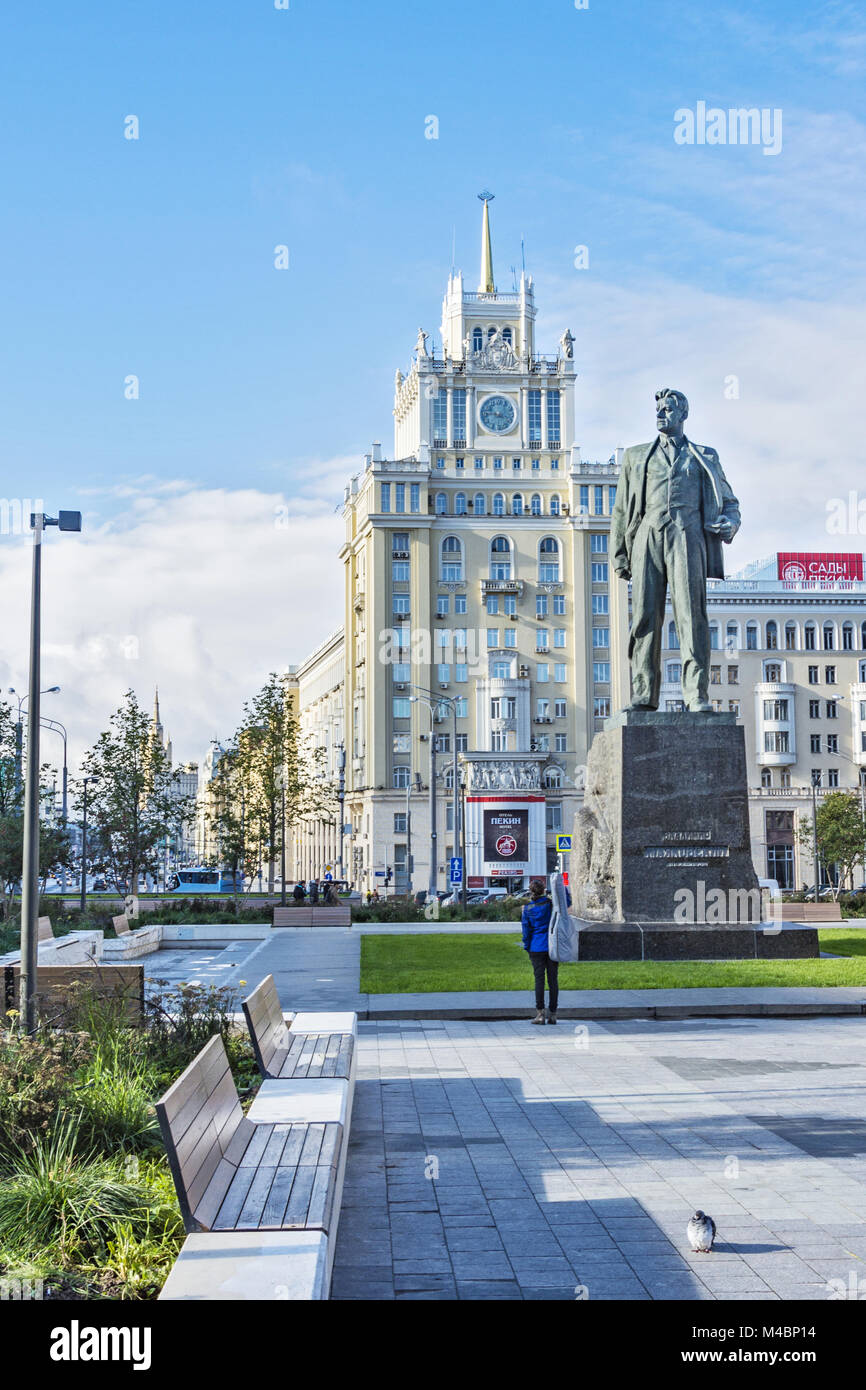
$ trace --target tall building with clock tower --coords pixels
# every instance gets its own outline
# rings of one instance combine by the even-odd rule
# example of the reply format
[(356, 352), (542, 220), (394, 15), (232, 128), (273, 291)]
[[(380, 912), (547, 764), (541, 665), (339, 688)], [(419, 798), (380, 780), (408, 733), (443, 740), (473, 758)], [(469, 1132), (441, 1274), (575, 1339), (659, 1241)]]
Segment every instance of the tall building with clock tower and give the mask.
[[(534, 281), (524, 270), (511, 290), (498, 290), (494, 275), (489, 194), (484, 194), (478, 288), (468, 288), (461, 272), (452, 271), (445, 290), (438, 339), (419, 329), (411, 364), (395, 377), (393, 458), (376, 444), (345, 492), (345, 618), (343, 628), (298, 669), (301, 718), (313, 738), (346, 747), (343, 873), (363, 888), (406, 885), (408, 869), (407, 807), (411, 819), (412, 887), (446, 886), (446, 864), (456, 845), (452, 764), (455, 736), (465, 790), (466, 872), (471, 885), (515, 885), (547, 872), (555, 858), (555, 836), (571, 828), (589, 742), (607, 714), (629, 698), (623, 629), (618, 642), (610, 627), (627, 619), (611, 612), (608, 536), (618, 462), (585, 463), (574, 440), (575, 339), (566, 327), (554, 351), (538, 351)], [(436, 856), (431, 866), (430, 738), (436, 741)], [(296, 853), (312, 869), (321, 850), (308, 848), (301, 830)], [(327, 740), (319, 726), (328, 705)], [(336, 842), (323, 852), (336, 859)]]

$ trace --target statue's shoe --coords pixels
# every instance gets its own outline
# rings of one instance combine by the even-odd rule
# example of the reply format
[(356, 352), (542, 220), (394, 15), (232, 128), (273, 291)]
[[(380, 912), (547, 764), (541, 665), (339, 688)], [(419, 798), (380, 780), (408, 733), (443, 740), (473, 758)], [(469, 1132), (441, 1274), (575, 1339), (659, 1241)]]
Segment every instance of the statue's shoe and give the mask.
[(689, 712), (713, 712), (713, 707), (711, 703), (707, 701), (698, 701), (688, 706)]
[(640, 711), (646, 711), (653, 712), (657, 710), (657, 707), (650, 704), (634, 702), (627, 706), (627, 710)]

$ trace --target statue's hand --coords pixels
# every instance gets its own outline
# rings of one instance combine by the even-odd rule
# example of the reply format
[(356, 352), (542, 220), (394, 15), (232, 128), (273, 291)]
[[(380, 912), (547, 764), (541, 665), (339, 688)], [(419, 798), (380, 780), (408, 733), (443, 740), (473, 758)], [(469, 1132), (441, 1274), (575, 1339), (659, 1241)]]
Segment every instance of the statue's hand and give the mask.
[(733, 538), (736, 529), (732, 521), (726, 517), (721, 517), (718, 521), (709, 525), (706, 529), (712, 533), (719, 535), (723, 541), (730, 542)]
[(631, 571), (627, 568), (617, 568), (615, 572), (619, 578), (626, 580), (631, 580)]

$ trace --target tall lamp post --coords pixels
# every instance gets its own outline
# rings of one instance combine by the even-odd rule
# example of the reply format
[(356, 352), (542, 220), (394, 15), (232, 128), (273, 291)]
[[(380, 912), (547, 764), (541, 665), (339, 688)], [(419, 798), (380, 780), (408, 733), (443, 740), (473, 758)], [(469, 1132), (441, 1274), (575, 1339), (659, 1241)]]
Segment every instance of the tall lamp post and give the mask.
[[(63, 741), (62, 796), (61, 815), (61, 823), (65, 834), (67, 826), (68, 812), (68, 770), (67, 751), (68, 735), (65, 727), (59, 720), (44, 718), (41, 722), (43, 727), (60, 734)], [(64, 863), (61, 868), (61, 900), (65, 894), (66, 890), (66, 868)], [(59, 690), (59, 686), (51, 689)]]
[(410, 773), (410, 778), (406, 788), (406, 823), (407, 845), (406, 865), (407, 879), (407, 898), (411, 899), (413, 895), (413, 864), (411, 830), (411, 803), (410, 799), (413, 788), (419, 792), (421, 788), (421, 780), (420, 773), (415, 772), (414, 777)]
[(344, 812), (346, 769), (346, 754), (345, 745), (341, 744), (338, 768), (339, 772), (338, 798), (339, 802), (339, 878), (341, 882), (345, 877), (344, 868)]
[(21, 925), (20, 1011), (27, 1032), (35, 1032), (38, 945), (39, 827), (40, 703), (41, 645), (41, 560), (43, 532), (45, 527), (57, 525), (61, 531), (81, 532), (81, 512), (60, 511), (56, 519), (41, 513), (30, 514), (33, 543), (31, 606), (30, 657), (28, 704), (27, 770), (25, 789)]
[(100, 780), (95, 775), (89, 775), (82, 778), (83, 792), (82, 822), (81, 868), (80, 883), (80, 911), (83, 915), (86, 910), (87, 880), (87, 832), (88, 784)]
[[(452, 779), (453, 801), (453, 843), (455, 855), (459, 855), (459, 848), (461, 844), (462, 809), (460, 793), (457, 712), (457, 698), (448, 696), (442, 696), (420, 685), (413, 684), (411, 689), (423, 692), (422, 695), (410, 696), (410, 700), (423, 700), (431, 708), (431, 716), (438, 706), (446, 706), (450, 708), (452, 719)], [(465, 906), (465, 858), (461, 865), (461, 877), (456, 889), (461, 904)], [(431, 748), (435, 748), (435, 736), (431, 733)], [(435, 804), (435, 798), (431, 797), (431, 804)]]
[(819, 864), (817, 818), (817, 797), (818, 775), (813, 769), (811, 781), (812, 799), (813, 858), (814, 888), (815, 901), (817, 905), (819, 895)]
[(280, 901), (282, 906), (286, 906), (287, 901), (286, 892), (286, 773), (284, 767), (280, 777), (281, 799), (281, 896)]
[(438, 842), (436, 786), (436, 738), (434, 726), (434, 703), (423, 696), (414, 695), (409, 697), (410, 701), (425, 704), (430, 712), (430, 775), (429, 792), (431, 848), (428, 881), (428, 899), (436, 898), (438, 883)]
[[(15, 738), (16, 749), (15, 754), (15, 784), (16, 794), (20, 794), (23, 782), (23, 735), (22, 710), (29, 698), (29, 694), (19, 695), (14, 687), (9, 687), (7, 693), (15, 696), (18, 708)], [(52, 686), (40, 692), (40, 694), (57, 693), (61, 690), (61, 686)]]

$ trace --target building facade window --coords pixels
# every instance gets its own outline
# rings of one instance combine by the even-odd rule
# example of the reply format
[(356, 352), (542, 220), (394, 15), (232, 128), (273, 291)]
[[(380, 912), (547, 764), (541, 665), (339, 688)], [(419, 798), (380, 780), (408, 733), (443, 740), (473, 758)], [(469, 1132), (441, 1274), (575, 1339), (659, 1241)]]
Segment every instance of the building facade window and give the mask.
[(458, 537), (448, 536), (443, 539), (441, 550), (441, 577), (443, 581), (455, 582), (463, 580), (463, 563), (462, 546)]
[(547, 409), (548, 443), (553, 447), (558, 447), (560, 440), (560, 390), (548, 390), (547, 397)]
[(559, 582), (560, 576), (559, 542), (553, 537), (544, 537), (539, 544), (539, 563), (538, 570), (539, 582)]
[(541, 409), (542, 397), (540, 389), (530, 389), (528, 393), (528, 415), (529, 443), (542, 443), (542, 418)]
[(510, 541), (505, 536), (495, 536), (491, 542), (490, 553), (490, 579), (495, 580), (508, 580), (512, 579), (511, 546)]

